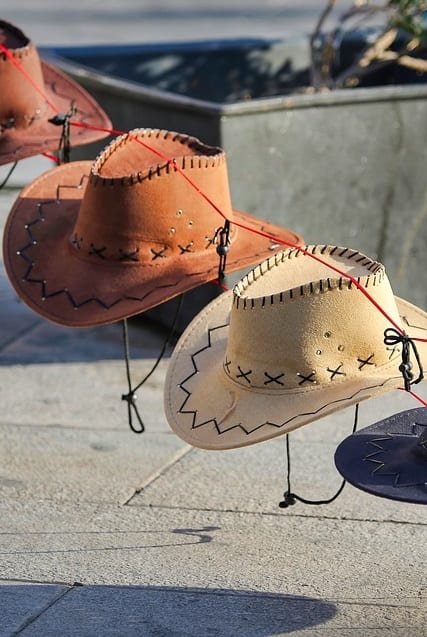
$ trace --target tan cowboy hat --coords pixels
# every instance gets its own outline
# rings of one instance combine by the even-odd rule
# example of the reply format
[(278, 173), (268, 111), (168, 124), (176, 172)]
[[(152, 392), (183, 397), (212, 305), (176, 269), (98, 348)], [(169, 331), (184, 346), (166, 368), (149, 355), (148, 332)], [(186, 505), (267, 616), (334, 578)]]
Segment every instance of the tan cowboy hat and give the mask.
[[(174, 432), (193, 446), (216, 450), (240, 447), (267, 440), (295, 429), (331, 413), (404, 384), (399, 368), (402, 360), (400, 339), (389, 345), (384, 344), (385, 329), (396, 329), (391, 321), (405, 330), (412, 339), (427, 337), (427, 314), (418, 308), (394, 296), (383, 266), (355, 250), (328, 246), (308, 246), (305, 250), (287, 249), (267, 259), (241, 279), (231, 292), (226, 292), (206, 306), (190, 323), (178, 342), (171, 357), (165, 383), (165, 410), (167, 419)], [(427, 342), (416, 342), (421, 361), (427, 364)], [(374, 300), (387, 314), (382, 314), (370, 299)]]
[(84, 125), (83, 127), (70, 126), (70, 141), (72, 147), (107, 137), (108, 132), (104, 130), (94, 130), (90, 128), (111, 129), (111, 121), (94, 99), (79, 85), (61, 71), (40, 59), (36, 47), (21, 30), (4, 20), (0, 20), (0, 100), (0, 166), (12, 162), (48, 151), (53, 151), (58, 149), (63, 128), (48, 121), (58, 115), (67, 115), (71, 109), (76, 108), (69, 121)]
[(56, 167), (37, 178), (21, 192), (8, 217), (4, 233), (4, 260), (8, 275), (19, 296), (36, 312), (46, 318), (64, 325), (85, 327), (109, 323), (142, 312), (194, 287), (217, 278), (220, 258), (216, 250), (226, 222), (220, 212), (231, 222), (227, 243), (226, 272), (247, 268), (278, 249), (281, 245), (252, 231), (259, 231), (291, 244), (302, 244), (302, 239), (298, 234), (234, 210), (231, 205), (225, 153), (220, 149), (206, 145), (194, 138), (167, 131), (140, 129), (119, 137), (106, 147), (94, 162), (72, 162)]

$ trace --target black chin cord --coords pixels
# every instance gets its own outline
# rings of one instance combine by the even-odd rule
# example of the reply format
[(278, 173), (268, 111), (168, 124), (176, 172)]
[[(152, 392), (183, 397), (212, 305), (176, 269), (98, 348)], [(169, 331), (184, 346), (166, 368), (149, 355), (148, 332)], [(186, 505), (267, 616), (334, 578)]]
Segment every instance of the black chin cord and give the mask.
[(4, 179), (0, 184), (0, 189), (1, 189), (6, 186), (7, 183), (9, 179), (14, 171), (16, 167), (18, 162), (16, 160), (12, 165), (5, 178)]
[[(219, 256), (218, 277), (219, 283), (222, 283), (225, 277), (225, 269), (226, 265), (227, 255), (229, 251), (231, 242), (230, 237), (230, 222), (226, 219), (223, 227), (218, 228), (215, 234), (214, 239), (214, 243), (217, 243), (216, 251)], [(219, 237), (219, 243), (217, 242)]]
[[(128, 389), (128, 393), (122, 394), (121, 399), (127, 403), (128, 419), (128, 423), (131, 430), (135, 433), (140, 434), (145, 431), (145, 427), (137, 406), (136, 401), (137, 397), (136, 392), (151, 376), (158, 366), (163, 357), (167, 347), (172, 339), (178, 320), (182, 306), (183, 299), (183, 295), (180, 295), (171, 328), (164, 341), (160, 352), (152, 368), (141, 381), (134, 388), (132, 385), (130, 365), (129, 341), (127, 319), (123, 319), (122, 323), (123, 333), (124, 352)], [(133, 416), (134, 414), (137, 420), (137, 425), (134, 424)]]
[[(342, 482), (338, 490), (331, 498), (322, 500), (310, 500), (297, 495), (291, 490), (291, 462), (290, 453), (289, 434), (286, 434), (287, 471), (287, 489), (283, 495), (283, 500), (277, 505), (281, 508), (286, 508), (294, 504), (299, 501), (305, 504), (314, 505), (330, 504), (340, 495), (343, 490), (346, 483), (345, 478)], [(352, 433), (356, 432), (358, 421), (358, 416), (359, 404), (355, 404), (355, 411)]]
[(58, 156), (61, 164), (70, 162), (71, 145), (70, 132), (70, 121), (77, 111), (77, 109), (74, 103), (72, 103), (69, 112), (65, 114), (59, 113), (47, 121), (57, 126), (62, 126), (62, 128), (58, 150)]

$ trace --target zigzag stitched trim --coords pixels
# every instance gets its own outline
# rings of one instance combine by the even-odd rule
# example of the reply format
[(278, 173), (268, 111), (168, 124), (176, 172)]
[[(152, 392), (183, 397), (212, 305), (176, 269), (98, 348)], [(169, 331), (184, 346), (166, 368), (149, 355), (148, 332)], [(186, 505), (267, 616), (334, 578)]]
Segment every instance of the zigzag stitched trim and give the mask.
[(381, 459), (378, 457), (387, 452), (387, 448), (380, 443), (390, 442), (396, 436), (401, 437), (403, 436), (414, 439), (414, 445), (416, 440), (419, 436), (415, 427), (427, 427), (427, 424), (414, 422), (412, 425), (412, 433), (388, 432), (382, 436), (366, 442), (377, 450), (364, 456), (364, 460), (376, 464), (376, 468), (372, 470), (371, 475), (381, 476), (394, 478), (393, 483), (393, 487), (398, 488), (407, 488), (417, 486), (425, 486), (427, 478), (427, 464), (424, 477), (421, 481), (409, 481), (401, 482), (405, 479), (402, 475), (402, 471), (388, 471), (387, 468), (388, 465), (385, 458)]

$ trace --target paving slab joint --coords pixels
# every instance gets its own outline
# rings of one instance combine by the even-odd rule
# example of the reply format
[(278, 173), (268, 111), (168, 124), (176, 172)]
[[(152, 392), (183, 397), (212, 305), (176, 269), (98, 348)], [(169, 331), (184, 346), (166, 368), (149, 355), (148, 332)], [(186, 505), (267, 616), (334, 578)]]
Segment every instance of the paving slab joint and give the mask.
[(48, 602), (42, 609), (32, 616), (24, 620), (22, 624), (18, 629), (13, 635), (13, 637), (17, 637), (25, 630), (40, 618), (47, 611), (64, 598), (64, 596), (70, 592), (77, 586), (82, 586), (82, 584), (76, 582), (72, 586), (65, 584), (68, 588), (62, 591), (53, 599)]

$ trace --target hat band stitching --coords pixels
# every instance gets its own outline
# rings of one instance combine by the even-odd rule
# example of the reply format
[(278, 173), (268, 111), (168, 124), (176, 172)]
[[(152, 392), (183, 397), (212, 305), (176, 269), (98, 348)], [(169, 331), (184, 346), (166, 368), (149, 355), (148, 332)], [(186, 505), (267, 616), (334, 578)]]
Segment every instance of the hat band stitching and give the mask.
[[(108, 246), (102, 245), (98, 248), (92, 241), (88, 250), (82, 252), (82, 256), (96, 256), (107, 261), (127, 261), (140, 262), (144, 260), (138, 257), (141, 251), (139, 245), (129, 251), (122, 248), (114, 249), (117, 255), (114, 259), (112, 251), (108, 251)], [(159, 249), (148, 247), (151, 262), (163, 258), (172, 258), (167, 256), (166, 252), (174, 247), (166, 245)], [(187, 254), (194, 254), (197, 252), (193, 249), (194, 241), (184, 245), (178, 244), (179, 254), (175, 255), (180, 257)], [(78, 251), (82, 251), (83, 238), (75, 234), (70, 241), (71, 245)]]
[[(285, 395), (311, 392), (319, 390), (324, 390), (325, 384), (314, 383), (309, 387), (304, 388), (278, 389), (270, 389), (268, 390), (264, 387), (257, 387), (240, 384), (233, 378), (229, 372), (231, 361), (226, 358), (223, 364), (223, 368), (227, 378), (239, 387), (247, 391), (261, 393), (268, 395)], [(179, 385), (179, 386), (187, 395), (178, 412), (181, 413), (187, 413), (181, 411), (192, 394), (184, 385), (194, 376), (200, 371), (195, 358), (204, 351), (212, 347), (212, 340), (211, 335), (218, 330), (230, 327), (228, 323), (211, 328), (208, 328), (208, 343), (197, 351), (191, 355), (191, 359), (193, 367), (193, 372), (186, 377)], [(376, 370), (380, 371), (390, 367), (394, 361), (401, 353), (397, 353), (395, 357), (382, 365), (376, 366)], [(240, 367), (238, 373), (248, 377), (253, 370), (244, 370)], [(399, 378), (399, 376), (395, 376), (388, 379), (379, 385), (374, 385), (373, 387), (381, 386), (390, 380)]]
[[(255, 369), (246, 367), (243, 368), (241, 364), (235, 364), (236, 373), (231, 372), (232, 360), (227, 357), (223, 363), (223, 368), (227, 377), (241, 387), (248, 388), (255, 390), (263, 390), (268, 385), (270, 385), (270, 392), (277, 393), (291, 392), (307, 383), (321, 387), (327, 386), (325, 382), (321, 383), (315, 378), (317, 371), (312, 369), (309, 373), (295, 372), (291, 377), (295, 376), (300, 379), (295, 387), (288, 387), (284, 390), (280, 390), (284, 385), (283, 378), (290, 378), (287, 370), (276, 373), (265, 371), (257, 373)], [(395, 347), (387, 362), (377, 366), (372, 360), (375, 354), (373, 353), (365, 359), (358, 357), (354, 359), (360, 363), (357, 368), (361, 372), (365, 366), (375, 366), (379, 371), (385, 366), (389, 366), (391, 362), (400, 357), (399, 347)], [(344, 363), (340, 362), (335, 368), (328, 366), (322, 368), (330, 374), (329, 382), (336, 382), (340, 376), (345, 377), (349, 374), (343, 370)], [(265, 378), (262, 385), (256, 383), (251, 379), (255, 376)]]
[[(29, 238), (29, 242), (20, 248), (15, 252), (22, 254), (32, 246), (37, 244), (37, 238), (30, 228), (34, 225), (45, 220), (44, 211), (45, 206), (56, 205), (61, 196), (60, 191), (64, 188), (72, 188), (79, 189), (82, 187), (85, 177), (82, 178), (77, 186), (67, 186), (59, 185), (57, 189), (57, 195), (55, 199), (42, 201), (37, 204), (38, 216), (25, 224), (23, 228), (27, 231)], [(90, 256), (96, 256), (103, 260), (126, 261), (141, 261), (137, 256), (141, 249), (137, 246), (131, 250), (126, 250), (122, 248), (118, 248), (118, 257), (114, 260), (104, 254), (109, 247), (104, 245), (97, 246), (91, 241), (87, 254)], [(76, 233), (73, 236), (70, 240), (71, 245), (78, 251), (81, 251), (84, 242), (84, 238)], [(191, 241), (187, 244), (177, 244), (180, 251), (180, 256), (189, 253), (194, 253), (194, 241)], [(157, 251), (151, 247), (150, 250), (153, 256), (150, 260), (156, 260), (156, 258), (166, 257), (165, 253), (169, 246), (164, 246), (161, 250)], [(33, 265), (36, 263), (30, 260)], [(208, 244), (205, 249), (210, 247)]]

